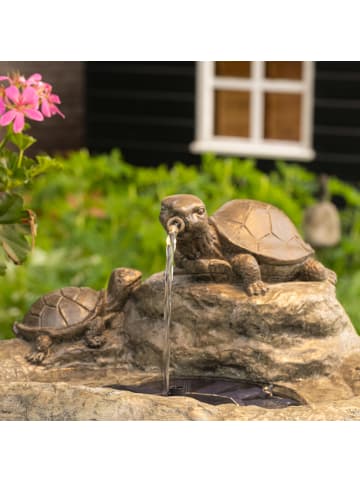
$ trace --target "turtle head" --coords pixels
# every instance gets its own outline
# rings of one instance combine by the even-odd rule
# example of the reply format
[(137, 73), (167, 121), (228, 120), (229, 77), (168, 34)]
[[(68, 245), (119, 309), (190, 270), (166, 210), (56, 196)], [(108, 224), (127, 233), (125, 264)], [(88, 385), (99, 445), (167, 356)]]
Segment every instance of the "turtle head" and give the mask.
[(129, 296), (134, 291), (140, 286), (142, 274), (140, 271), (134, 269), (121, 267), (113, 270), (110, 277), (107, 288), (107, 310), (116, 311), (121, 311)]
[(197, 197), (188, 194), (180, 194), (169, 196), (163, 199), (161, 204), (160, 221), (167, 233), (173, 231), (177, 232), (180, 236), (184, 233), (206, 232), (208, 228), (208, 217), (204, 203)]

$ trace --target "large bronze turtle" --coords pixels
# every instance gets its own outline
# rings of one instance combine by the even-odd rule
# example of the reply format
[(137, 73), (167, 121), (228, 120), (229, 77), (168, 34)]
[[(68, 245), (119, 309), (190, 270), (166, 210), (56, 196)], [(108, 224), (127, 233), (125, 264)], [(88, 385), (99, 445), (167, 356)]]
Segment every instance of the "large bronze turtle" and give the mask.
[(274, 206), (260, 201), (241, 199), (229, 201), (225, 204), (210, 217), (207, 216), (205, 205), (200, 199), (192, 195), (182, 194), (166, 197), (162, 202), (160, 220), (167, 232), (173, 231), (177, 232), (177, 250), (175, 254), (175, 265), (192, 274), (208, 274), (216, 282), (237, 281), (240, 277), (248, 295), (257, 295), (265, 293), (268, 288), (264, 282), (281, 282), (294, 280), (313, 281), (329, 280), (332, 284), (336, 284), (336, 274), (314, 259), (314, 250), (302, 239), (294, 225), (284, 213)]
[(142, 272), (127, 268), (116, 268), (112, 273), (106, 290), (97, 291), (88, 287), (68, 287), (56, 290), (41, 297), (32, 305), (21, 323), (14, 323), (13, 330), (16, 335), (31, 341), (35, 340), (35, 349), (26, 356), (27, 360), (33, 363), (41, 363), (47, 355), (52, 344), (63, 340), (84, 336), (84, 340), (87, 346), (94, 348), (102, 346), (105, 340), (103, 336), (108, 320), (112, 318), (113, 314), (121, 311), (131, 293), (140, 285)]

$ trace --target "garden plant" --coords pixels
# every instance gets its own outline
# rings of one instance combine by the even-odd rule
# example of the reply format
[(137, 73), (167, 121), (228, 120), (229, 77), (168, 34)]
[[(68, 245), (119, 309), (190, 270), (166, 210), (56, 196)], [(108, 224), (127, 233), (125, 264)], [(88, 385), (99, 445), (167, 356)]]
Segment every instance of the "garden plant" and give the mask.
[(32, 158), (24, 153), (36, 142), (35, 138), (24, 133), (30, 126), (24, 121), (28, 119), (39, 122), (56, 114), (65, 117), (56, 105), (60, 103), (59, 97), (52, 93), (52, 87), (49, 83), (43, 82), (41, 74), (34, 74), (27, 78), (19, 74), (14, 74), (10, 76), (0, 76), (0, 275), (4, 275), (6, 271), (6, 261), (10, 261), (16, 265), (23, 263), (32, 247), (36, 233), (36, 217), (34, 212), (24, 206), (24, 195), (35, 178), (52, 167), (59, 165), (56, 161), (45, 155)]

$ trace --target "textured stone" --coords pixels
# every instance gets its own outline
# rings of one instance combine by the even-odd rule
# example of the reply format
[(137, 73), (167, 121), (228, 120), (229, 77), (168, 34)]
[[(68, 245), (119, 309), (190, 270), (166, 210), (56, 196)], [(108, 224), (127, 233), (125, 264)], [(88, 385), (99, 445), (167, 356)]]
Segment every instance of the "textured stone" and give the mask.
[(31, 348), (27, 342), (17, 339), (0, 342), (0, 420), (360, 420), (360, 340), (344, 310), (336, 299), (334, 287), (326, 282), (291, 283), (272, 285), (264, 296), (248, 297), (239, 286), (196, 282), (188, 276), (179, 274), (175, 278), (173, 290), (173, 319), (171, 329), (171, 370), (177, 375), (227, 376), (247, 380), (273, 383), (277, 390), (294, 392), (304, 405), (271, 410), (253, 406), (240, 407), (233, 405), (212, 406), (187, 397), (169, 397), (135, 394), (105, 387), (114, 384), (133, 385), (159, 378), (164, 336), (163, 307), (163, 274), (159, 273), (146, 280), (125, 305), (124, 315), (119, 315), (105, 334), (106, 342), (100, 349), (90, 349), (80, 340), (54, 345), (43, 366), (32, 365), (24, 359)]
[[(231, 376), (249, 380), (283, 381), (290, 382), (296, 379), (328, 376), (338, 369), (344, 359), (352, 353), (360, 353), (360, 340), (344, 310), (336, 298), (334, 286), (327, 282), (301, 282), (273, 284), (265, 295), (250, 297), (237, 285), (194, 282), (188, 275), (178, 275), (174, 279), (171, 334), (171, 364), (177, 373)], [(164, 327), (163, 317), (163, 273), (150, 277), (135, 294), (125, 308), (124, 332), (127, 339), (127, 345), (134, 366), (142, 369), (159, 367), (161, 363)]]
[(304, 406), (293, 407), (271, 410), (253, 406), (239, 407), (232, 405), (212, 406), (187, 397), (166, 397), (136, 394), (103, 387), (110, 385), (119, 384), (133, 385), (159, 378), (159, 371), (124, 370), (118, 367), (115, 360), (102, 365), (94, 361), (71, 367), (52, 366), (35, 366), (26, 362), (24, 356), (30, 347), (23, 340), (0, 341), (0, 420), (360, 420), (360, 356), (354, 354), (345, 360), (338, 370), (330, 376), (295, 380), (281, 383), (282, 388), (291, 388), (304, 400)]
[(151, 395), (144, 395), (104, 388), (85, 386), (80, 384), (59, 382), (55, 383), (37, 382), (13, 382), (0, 385), (0, 420), (155, 420), (288, 420), (360, 420), (360, 396), (349, 399), (332, 402), (323, 402), (280, 409), (269, 410), (253, 406), (239, 407), (230, 404), (217, 406), (209, 405), (187, 397), (166, 397)]

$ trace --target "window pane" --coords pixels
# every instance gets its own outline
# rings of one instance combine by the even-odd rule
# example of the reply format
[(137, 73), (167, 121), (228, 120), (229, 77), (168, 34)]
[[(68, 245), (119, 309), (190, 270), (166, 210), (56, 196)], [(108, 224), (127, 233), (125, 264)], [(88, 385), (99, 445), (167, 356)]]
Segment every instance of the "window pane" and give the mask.
[(222, 61), (220, 62), (216, 62), (216, 76), (240, 77), (250, 78), (250, 66), (251, 62), (247, 61), (231, 62), (233, 61)]
[(250, 92), (240, 91), (215, 91), (215, 135), (223, 136), (249, 137), (249, 122), (250, 100)]
[(297, 94), (267, 93), (265, 96), (265, 138), (272, 139), (299, 141), (300, 139), (300, 127), (301, 105), (301, 95)]
[(291, 61), (273, 61), (269, 62), (266, 62), (266, 78), (273, 79), (280, 79), (301, 80), (302, 76), (302, 66), (303, 62)]

